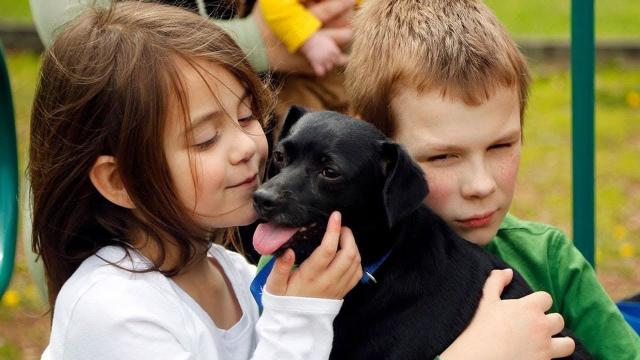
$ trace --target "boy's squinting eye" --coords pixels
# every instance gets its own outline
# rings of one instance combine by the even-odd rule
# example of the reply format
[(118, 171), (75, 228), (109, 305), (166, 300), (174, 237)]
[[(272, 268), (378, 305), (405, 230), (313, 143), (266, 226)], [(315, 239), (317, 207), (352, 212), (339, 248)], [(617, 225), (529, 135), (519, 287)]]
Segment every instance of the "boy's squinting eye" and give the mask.
[(456, 156), (453, 154), (439, 154), (441, 155), (437, 155), (429, 157), (427, 159), (428, 162), (438, 162), (442, 161), (451, 160), (455, 158)]
[(512, 143), (503, 143), (499, 144), (493, 145), (489, 147), (489, 150), (495, 149), (508, 148), (512, 146)]

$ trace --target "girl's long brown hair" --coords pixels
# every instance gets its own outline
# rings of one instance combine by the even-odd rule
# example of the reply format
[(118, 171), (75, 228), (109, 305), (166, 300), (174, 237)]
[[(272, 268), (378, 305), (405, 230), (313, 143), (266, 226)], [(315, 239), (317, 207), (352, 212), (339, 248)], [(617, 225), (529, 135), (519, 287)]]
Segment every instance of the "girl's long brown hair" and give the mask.
[[(166, 254), (168, 238), (177, 249), (179, 261), (174, 268), (162, 270), (168, 276), (175, 274), (196, 256), (203, 255), (195, 250), (213, 239), (223, 242), (229, 240), (230, 230), (222, 230), (215, 234), (198, 226), (178, 199), (172, 183), (163, 148), (163, 137), (169, 102), (178, 100), (183, 111), (188, 108), (175, 59), (180, 58), (192, 64), (198, 59), (222, 66), (236, 76), (247, 88), (251, 95), (253, 111), (264, 124), (271, 102), (270, 93), (252, 70), (242, 52), (229, 36), (211, 22), (185, 10), (169, 6), (135, 1), (118, 3), (107, 9), (91, 9), (67, 25), (44, 56), (31, 121), (31, 139), (28, 170), (33, 194), (33, 250), (41, 256), (44, 263), (51, 308), (63, 284), (84, 260), (106, 245), (115, 245), (129, 249), (128, 236), (132, 230), (143, 231), (158, 247), (160, 254), (152, 270), (159, 270)], [(136, 207), (135, 214), (131, 210), (114, 205), (99, 194), (89, 179), (90, 170), (99, 155), (111, 155), (115, 157), (123, 184)]]

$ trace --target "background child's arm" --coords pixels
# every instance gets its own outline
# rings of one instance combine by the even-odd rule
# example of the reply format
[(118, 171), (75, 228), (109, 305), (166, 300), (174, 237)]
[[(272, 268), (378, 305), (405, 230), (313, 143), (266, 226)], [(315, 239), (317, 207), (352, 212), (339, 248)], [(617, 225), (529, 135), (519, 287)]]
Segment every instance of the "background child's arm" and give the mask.
[(266, 22), (279, 39), (284, 43), (290, 52), (296, 52), (300, 47), (304, 43), (318, 30), (322, 27), (322, 22), (317, 18), (297, 0), (260, 0), (258, 3)]

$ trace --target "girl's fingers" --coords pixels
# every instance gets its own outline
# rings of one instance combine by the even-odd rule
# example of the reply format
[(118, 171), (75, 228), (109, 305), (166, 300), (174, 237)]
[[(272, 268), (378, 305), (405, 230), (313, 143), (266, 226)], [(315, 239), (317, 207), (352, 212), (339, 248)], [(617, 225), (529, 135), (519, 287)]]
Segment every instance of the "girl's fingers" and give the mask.
[(353, 262), (348, 270), (344, 275), (342, 279), (343, 283), (342, 288), (345, 295), (352, 289), (355, 287), (362, 277), (363, 272), (362, 267), (359, 261)]
[(575, 350), (575, 342), (572, 338), (568, 337), (562, 337), (558, 338), (551, 338), (551, 358), (559, 358), (566, 357), (572, 354)]
[(513, 269), (504, 269), (502, 270), (495, 270), (491, 271), (490, 275), (487, 279), (484, 286), (483, 291), (483, 300), (488, 300), (499, 301), (502, 293), (504, 289), (511, 281), (513, 277)]
[(341, 214), (335, 210), (329, 218), (328, 222), (327, 229), (321, 243), (312, 253), (300, 266), (300, 270), (308, 271), (311, 274), (321, 274), (333, 260), (335, 258), (338, 247), (341, 229)]
[(276, 259), (272, 270), (267, 279), (266, 288), (268, 292), (274, 295), (283, 296), (286, 294), (291, 270), (295, 260), (295, 254), (292, 249), (287, 249), (283, 255)]
[(360, 255), (357, 247), (355, 243), (355, 239), (350, 229), (346, 227), (342, 227), (340, 231), (339, 240), (339, 248), (340, 248), (328, 268), (327, 275), (334, 277), (339, 278), (355, 263), (360, 267)]

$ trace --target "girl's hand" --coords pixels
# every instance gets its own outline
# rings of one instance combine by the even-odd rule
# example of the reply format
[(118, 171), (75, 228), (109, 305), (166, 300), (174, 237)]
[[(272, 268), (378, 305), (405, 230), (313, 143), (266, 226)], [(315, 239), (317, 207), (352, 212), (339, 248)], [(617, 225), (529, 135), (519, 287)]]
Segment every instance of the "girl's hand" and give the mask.
[(564, 357), (572, 354), (575, 348), (575, 342), (570, 337), (554, 338), (550, 337), (560, 332), (564, 327), (564, 321), (561, 315), (556, 313), (544, 314), (552, 305), (552, 297), (547, 292), (536, 292), (520, 299), (508, 300), (501, 300), (500, 296), (503, 290), (512, 280), (514, 272), (510, 269), (492, 271), (484, 286), (482, 299), (472, 321), (459, 337), (440, 356), (441, 360), (460, 359), (546, 359)]
[(359, 253), (351, 230), (345, 227), (341, 227), (341, 216), (339, 212), (333, 212), (329, 219), (326, 232), (320, 245), (296, 270), (292, 271), (295, 258), (293, 250), (289, 249), (277, 259), (266, 283), (266, 290), (273, 295), (337, 299), (342, 299), (358, 282), (362, 276), (362, 270)]

